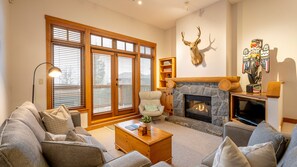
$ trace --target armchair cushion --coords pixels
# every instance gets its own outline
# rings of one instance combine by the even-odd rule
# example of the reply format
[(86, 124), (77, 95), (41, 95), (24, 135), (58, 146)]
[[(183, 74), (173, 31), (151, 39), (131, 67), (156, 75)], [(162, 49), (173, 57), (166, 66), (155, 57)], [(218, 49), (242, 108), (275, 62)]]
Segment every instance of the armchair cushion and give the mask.
[(158, 110), (158, 106), (156, 105), (148, 104), (144, 106), (145, 110), (148, 111), (157, 111)]
[(277, 160), (280, 160), (284, 153), (286, 148), (286, 143), (287, 143), (285, 138), (281, 133), (276, 130), (270, 125), (264, 121), (260, 123), (253, 132), (249, 140), (248, 145), (249, 146), (251, 146), (257, 144), (269, 142), (271, 141), (273, 144)]

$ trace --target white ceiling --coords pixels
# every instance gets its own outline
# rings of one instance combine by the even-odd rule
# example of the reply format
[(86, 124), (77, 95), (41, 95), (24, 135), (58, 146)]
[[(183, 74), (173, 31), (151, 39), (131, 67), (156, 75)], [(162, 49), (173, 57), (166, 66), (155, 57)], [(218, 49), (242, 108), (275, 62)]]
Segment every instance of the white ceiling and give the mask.
[[(131, 0), (88, 0), (96, 4), (114, 11), (141, 21), (148, 24), (153, 25), (159, 28), (166, 30), (175, 26), (176, 20), (197, 10), (203, 8), (212, 4), (220, 0), (142, 0), (143, 4), (142, 5), (138, 5), (136, 0), (135, 1)], [(189, 9), (187, 12), (185, 5), (185, 1), (189, 1)], [(236, 1), (238, 0), (231, 0)]]

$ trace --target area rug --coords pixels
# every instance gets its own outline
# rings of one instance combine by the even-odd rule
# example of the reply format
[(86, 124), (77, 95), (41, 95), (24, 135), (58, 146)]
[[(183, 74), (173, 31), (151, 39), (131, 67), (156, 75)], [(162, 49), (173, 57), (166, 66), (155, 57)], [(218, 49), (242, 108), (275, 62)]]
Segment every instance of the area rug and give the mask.
[[(202, 132), (189, 128), (165, 121), (157, 121), (153, 126), (169, 132), (173, 134), (172, 143), (172, 155), (173, 153), (172, 165), (175, 167), (192, 167), (199, 166), (203, 158), (210, 153), (216, 149), (221, 142), (223, 138)], [(115, 149), (114, 143), (115, 141), (115, 134), (113, 129), (109, 127), (100, 128), (95, 130), (89, 131), (93, 136), (107, 148), (107, 150), (112, 156), (117, 157), (124, 155), (124, 153)]]

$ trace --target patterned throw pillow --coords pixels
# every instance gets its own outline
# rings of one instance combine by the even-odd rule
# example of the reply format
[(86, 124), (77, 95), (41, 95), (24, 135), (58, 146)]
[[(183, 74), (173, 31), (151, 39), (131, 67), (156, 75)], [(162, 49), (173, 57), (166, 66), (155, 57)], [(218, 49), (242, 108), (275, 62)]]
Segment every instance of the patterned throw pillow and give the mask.
[(73, 130), (74, 129), (74, 125), (72, 121), (71, 114), (70, 116), (69, 112), (65, 106), (61, 106), (56, 109), (50, 110), (49, 110), (41, 112), (42, 117), (43, 117), (42, 119), (48, 132), (55, 134), (66, 134), (69, 130)]
[(155, 105), (145, 105), (144, 107), (146, 111), (158, 111), (158, 107)]

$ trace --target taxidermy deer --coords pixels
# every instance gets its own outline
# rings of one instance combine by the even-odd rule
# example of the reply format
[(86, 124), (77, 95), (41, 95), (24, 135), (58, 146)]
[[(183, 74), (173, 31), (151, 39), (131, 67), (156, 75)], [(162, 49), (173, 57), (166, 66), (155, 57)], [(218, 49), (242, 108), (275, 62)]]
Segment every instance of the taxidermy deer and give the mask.
[(202, 63), (203, 58), (201, 54), (198, 49), (198, 46), (197, 45), (201, 42), (200, 35), (201, 37), (201, 32), (200, 27), (197, 27), (198, 31), (198, 38), (193, 42), (185, 41), (184, 38), (184, 32), (181, 32), (182, 40), (186, 46), (189, 46), (191, 51), (191, 61), (193, 65), (197, 66)]

